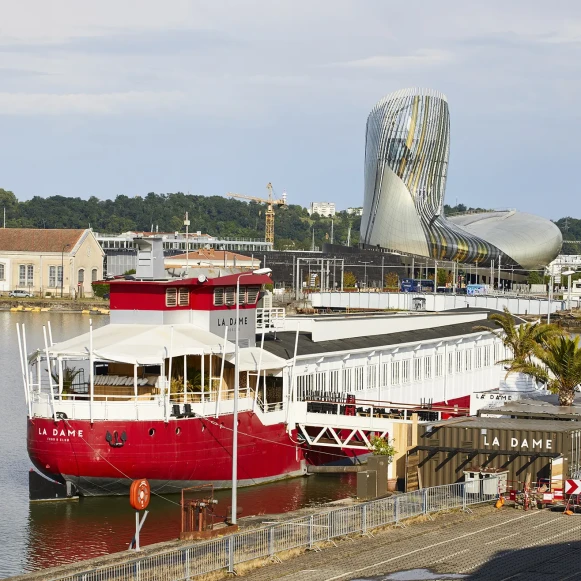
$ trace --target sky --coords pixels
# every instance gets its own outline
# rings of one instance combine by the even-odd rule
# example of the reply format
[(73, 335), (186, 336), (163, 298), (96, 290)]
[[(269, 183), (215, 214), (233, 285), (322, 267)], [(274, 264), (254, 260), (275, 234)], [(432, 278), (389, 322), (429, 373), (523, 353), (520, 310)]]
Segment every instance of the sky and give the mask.
[(108, 198), (180, 191), (219, 196), (231, 192), (264, 197), (268, 181), (279, 196), (286, 190), (289, 203), (306, 206), (312, 201), (334, 201), (339, 209), (362, 205), (365, 125), (369, 110), (386, 94), (405, 87), (427, 87), (443, 92), (448, 97), (451, 119), (451, 149), (446, 202), (491, 208), (515, 208), (555, 219), (568, 215), (581, 218), (578, 169), (580, 163), (581, 5), (578, 1), (492, 0), (481, 2), (450, 0), (405, 2), (389, 0), (121, 0), (18, 0), (0, 0), (0, 188), (14, 191), (19, 199), (55, 195)]

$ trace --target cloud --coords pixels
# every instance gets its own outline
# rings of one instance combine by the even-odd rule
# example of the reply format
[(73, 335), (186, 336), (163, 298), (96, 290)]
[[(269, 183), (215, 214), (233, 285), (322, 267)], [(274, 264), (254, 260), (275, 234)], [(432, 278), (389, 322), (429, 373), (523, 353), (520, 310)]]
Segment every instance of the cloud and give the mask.
[(123, 29), (105, 29), (101, 28), (90, 35), (69, 37), (57, 40), (49, 39), (22, 40), (13, 38), (5, 38), (0, 43), (0, 52), (25, 54), (48, 53), (67, 53), (113, 55), (171, 55), (206, 50), (219, 47), (225, 50), (244, 45), (242, 41), (222, 31), (203, 29), (155, 29), (145, 30)]
[(27, 79), (45, 76), (48, 73), (40, 71), (24, 69), (12, 68), (0, 68), (0, 78), (2, 81), (13, 80)]
[(125, 92), (95, 94), (87, 93), (53, 94), (49, 93), (16, 93), (0, 92), (0, 115), (66, 115), (75, 114), (108, 115), (131, 112), (132, 113), (166, 110), (182, 105), (185, 99), (184, 93), (176, 92), (146, 92), (129, 91)]
[(368, 57), (360, 59), (347, 61), (342, 63), (337, 63), (338, 66), (363, 69), (377, 69), (400, 70), (408, 69), (414, 67), (430, 67), (445, 64), (453, 60), (453, 54), (447, 50), (433, 49), (420, 49), (411, 54), (405, 55), (380, 55)]

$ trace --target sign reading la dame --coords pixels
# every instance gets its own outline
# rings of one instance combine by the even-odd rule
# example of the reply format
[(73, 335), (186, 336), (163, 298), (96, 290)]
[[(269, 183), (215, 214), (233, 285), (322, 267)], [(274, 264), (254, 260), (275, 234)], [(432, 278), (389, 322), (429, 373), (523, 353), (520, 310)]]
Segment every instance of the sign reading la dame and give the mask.
[[(510, 448), (532, 450), (538, 449), (539, 450), (552, 450), (552, 439), (542, 439), (537, 440), (533, 438), (529, 439), (525, 438), (521, 439), (512, 436), (509, 440), (509, 444)], [(493, 437), (492, 439), (487, 435), (483, 435), (483, 443), (485, 447), (500, 447), (499, 437)]]

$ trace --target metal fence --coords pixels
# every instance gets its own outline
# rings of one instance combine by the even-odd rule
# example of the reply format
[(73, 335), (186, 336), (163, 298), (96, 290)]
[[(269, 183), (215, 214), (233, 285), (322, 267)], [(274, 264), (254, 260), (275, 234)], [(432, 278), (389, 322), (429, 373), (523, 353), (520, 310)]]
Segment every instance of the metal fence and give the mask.
[(479, 482), (461, 483), (434, 487), (319, 513), (278, 523), (270, 523), (265, 526), (209, 541), (201, 542), (154, 555), (135, 558), (119, 564), (115, 564), (60, 577), (53, 577), (52, 581), (172, 581), (190, 580), (198, 576), (223, 569), (233, 573), (236, 565), (259, 558), (276, 558), (277, 554), (296, 548), (313, 548), (315, 544), (354, 534), (367, 534), (373, 529), (386, 525), (402, 523), (405, 519), (451, 509), (469, 510), (468, 506), (491, 501), (498, 498), (498, 480), (496, 476)]

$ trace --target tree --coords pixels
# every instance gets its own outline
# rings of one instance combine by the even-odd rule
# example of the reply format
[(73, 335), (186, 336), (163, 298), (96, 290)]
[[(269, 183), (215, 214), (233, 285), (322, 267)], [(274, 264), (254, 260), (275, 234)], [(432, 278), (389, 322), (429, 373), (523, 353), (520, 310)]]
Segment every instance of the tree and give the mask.
[(356, 284), (357, 280), (354, 274), (350, 271), (345, 271), (343, 277), (343, 282), (344, 288), (354, 288)]
[(570, 406), (574, 403), (576, 387), (581, 383), (581, 349), (579, 345), (579, 337), (559, 336), (549, 340), (542, 345), (536, 345), (535, 356), (538, 361), (524, 361), (512, 364), (513, 370), (532, 377), (538, 381), (545, 384), (552, 393), (558, 394), (560, 406)]
[(397, 273), (393, 272), (388, 272), (385, 276), (385, 286), (389, 289), (397, 289), (399, 286), (399, 278)]
[(504, 313), (495, 313), (490, 316), (490, 320), (494, 321), (501, 329), (492, 331), (489, 327), (477, 326), (473, 330), (491, 332), (501, 340), (504, 346), (511, 350), (513, 357), (495, 362), (510, 365), (507, 374), (518, 371), (517, 367), (526, 363), (530, 363), (538, 348), (550, 340), (561, 335), (562, 331), (557, 326), (538, 323), (526, 323), (517, 326), (510, 311), (505, 306)]
[(374, 455), (386, 456), (389, 465), (392, 461), (394, 456), (397, 452), (393, 444), (394, 441), (379, 437), (373, 436), (370, 441)]
[(528, 284), (543, 284), (544, 280), (544, 277), (537, 271), (530, 271), (527, 280)]

